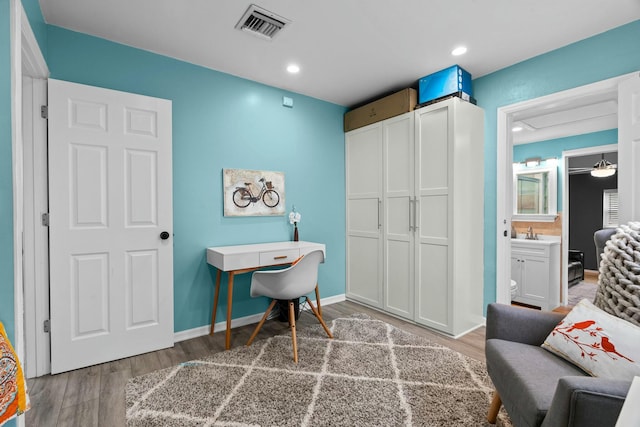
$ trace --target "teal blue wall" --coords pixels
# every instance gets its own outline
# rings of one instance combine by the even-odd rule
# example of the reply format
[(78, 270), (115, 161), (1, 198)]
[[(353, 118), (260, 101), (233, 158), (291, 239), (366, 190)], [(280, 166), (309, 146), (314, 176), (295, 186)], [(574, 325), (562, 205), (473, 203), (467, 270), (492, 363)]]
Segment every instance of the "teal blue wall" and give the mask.
[(5, 326), (10, 339), (13, 341), (14, 327), (13, 238), (12, 179), (12, 143), (11, 120), (11, 78), (10, 55), (10, 7), (9, 0), (0, 0), (0, 320)]
[[(9, 0), (0, 0), (0, 320), (5, 326), (9, 339), (14, 341), (14, 300), (13, 251), (12, 166), (11, 98), (10, 36), (10, 5)], [(7, 427), (14, 427), (17, 423), (13, 420), (6, 423)]]
[(35, 36), (44, 58), (47, 59), (47, 25), (44, 20), (38, 0), (21, 0), (25, 11), (29, 20), (30, 26)]
[[(321, 297), (345, 294), (345, 201), (343, 107), (278, 89), (158, 55), (56, 27), (50, 26), (48, 32), (48, 64), (53, 78), (169, 99), (173, 101), (174, 273), (175, 331), (182, 331), (210, 323), (215, 270), (206, 264), (205, 247), (213, 246), (291, 240), (292, 230), (287, 217), (223, 217), (222, 168), (233, 168), (281, 171), (285, 173), (287, 214), (294, 203), (302, 218), (300, 225), (301, 240), (324, 242), (327, 247), (327, 261), (320, 269)], [(266, 302), (249, 297), (249, 274), (237, 277), (234, 289), (233, 318), (264, 312)], [(282, 107), (282, 96), (293, 97), (294, 108)], [(223, 297), (217, 318), (223, 320), (226, 303)]]
[[(172, 99), (174, 111), (174, 186), (176, 331), (207, 324), (213, 283), (213, 271), (205, 264), (203, 248), (212, 245), (288, 239), (290, 229), (284, 218), (226, 218), (222, 216), (221, 169), (226, 167), (280, 170), (286, 173), (288, 209), (294, 202), (303, 215), (301, 230), (303, 239), (325, 241), (328, 247), (328, 261), (322, 268), (323, 294), (332, 295), (344, 292), (344, 156), (341, 123), (344, 108), (152, 54), (46, 25), (36, 0), (23, 0), (32, 27), (55, 78)], [(534, 58), (474, 80), (475, 97), (485, 110), (485, 304), (495, 300), (496, 202), (496, 112), (499, 107), (631, 72), (640, 69), (640, 20)], [(12, 220), (9, 37), (9, 0), (0, 0), (0, 163), (0, 319), (7, 324), (9, 333), (13, 334)], [(248, 301), (245, 277), (236, 289), (236, 317), (259, 311), (263, 304)], [(282, 95), (293, 96), (296, 106), (291, 110), (281, 108)]]
[(528, 158), (535, 157), (540, 157), (544, 159), (554, 158), (558, 160), (557, 201), (557, 211), (562, 212), (562, 193), (564, 174), (564, 166), (561, 161), (563, 151), (575, 150), (575, 149), (599, 146), (604, 145), (617, 144), (618, 133), (616, 128), (609, 130), (574, 136), (532, 143), (513, 146), (513, 163), (522, 162)]
[(485, 231), (484, 258), (485, 262), (484, 285), (484, 305), (496, 299), (495, 285), (496, 281), (496, 183), (496, 174), (497, 108), (504, 106), (639, 70), (640, 66), (640, 21), (636, 21), (629, 24), (536, 57), (474, 80), (474, 95), (478, 101), (478, 105), (485, 109)]

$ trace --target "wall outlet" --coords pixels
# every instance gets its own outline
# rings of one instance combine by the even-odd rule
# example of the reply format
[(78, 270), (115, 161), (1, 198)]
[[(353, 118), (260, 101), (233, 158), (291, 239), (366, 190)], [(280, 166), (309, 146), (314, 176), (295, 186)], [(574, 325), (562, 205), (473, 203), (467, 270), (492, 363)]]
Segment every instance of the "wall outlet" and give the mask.
[(293, 108), (293, 99), (289, 97), (284, 96), (282, 105), (289, 108)]

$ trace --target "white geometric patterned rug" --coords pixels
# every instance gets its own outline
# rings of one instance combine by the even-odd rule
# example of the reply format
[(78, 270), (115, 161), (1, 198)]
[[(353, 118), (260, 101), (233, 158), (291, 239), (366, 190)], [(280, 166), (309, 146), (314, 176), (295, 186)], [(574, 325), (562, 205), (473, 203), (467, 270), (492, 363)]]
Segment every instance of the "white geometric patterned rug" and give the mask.
[[(288, 334), (255, 342), (251, 347), (244, 346), (131, 379), (126, 386), (127, 426), (137, 426), (400, 426), (487, 426), (486, 417), (493, 388), (483, 363), (364, 315), (335, 319), (330, 326), (335, 339), (328, 339), (319, 325), (306, 326), (298, 331), (299, 361), (297, 365), (292, 362), (291, 338)], [(510, 425), (503, 411), (499, 417), (502, 424)]]

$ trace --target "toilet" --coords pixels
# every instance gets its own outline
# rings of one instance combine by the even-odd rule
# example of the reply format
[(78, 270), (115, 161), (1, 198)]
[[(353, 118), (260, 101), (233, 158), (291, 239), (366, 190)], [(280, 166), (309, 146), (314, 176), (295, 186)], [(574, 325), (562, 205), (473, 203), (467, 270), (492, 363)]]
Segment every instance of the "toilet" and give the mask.
[(517, 293), (517, 283), (515, 280), (511, 280), (510, 289), (511, 294), (511, 298), (512, 300), (516, 297)]

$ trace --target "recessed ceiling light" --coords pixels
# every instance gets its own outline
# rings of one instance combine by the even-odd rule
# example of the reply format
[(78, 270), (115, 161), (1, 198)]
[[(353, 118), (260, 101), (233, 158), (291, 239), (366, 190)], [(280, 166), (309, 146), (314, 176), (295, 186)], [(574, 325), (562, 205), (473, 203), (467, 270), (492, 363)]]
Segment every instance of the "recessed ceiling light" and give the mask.
[(300, 67), (298, 65), (294, 64), (289, 64), (286, 69), (290, 73), (295, 74), (299, 72), (300, 71)]
[(523, 130), (523, 127), (521, 126), (514, 126), (512, 129), (513, 132), (519, 132)]
[(451, 54), (454, 56), (459, 56), (465, 54), (467, 51), (467, 47), (463, 46), (459, 46), (452, 50)]

